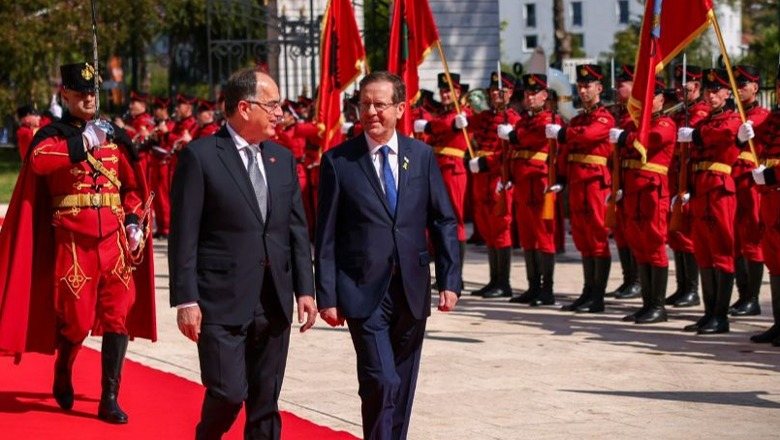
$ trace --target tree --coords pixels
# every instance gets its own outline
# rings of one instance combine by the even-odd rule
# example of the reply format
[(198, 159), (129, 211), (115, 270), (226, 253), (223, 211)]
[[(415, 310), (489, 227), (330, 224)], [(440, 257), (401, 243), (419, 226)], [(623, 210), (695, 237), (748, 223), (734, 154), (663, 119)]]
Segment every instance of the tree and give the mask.
[(571, 35), (566, 31), (565, 24), (565, 13), (563, 0), (554, 0), (553, 4), (554, 38), (555, 42), (554, 49), (554, 59), (556, 63), (560, 63), (564, 60), (570, 58), (572, 54), (572, 43)]

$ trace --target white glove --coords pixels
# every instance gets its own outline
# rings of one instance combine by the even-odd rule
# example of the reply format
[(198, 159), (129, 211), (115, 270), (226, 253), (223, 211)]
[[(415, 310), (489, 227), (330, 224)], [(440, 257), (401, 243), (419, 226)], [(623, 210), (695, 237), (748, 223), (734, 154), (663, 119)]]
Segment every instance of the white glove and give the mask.
[(766, 183), (765, 178), (763, 173), (766, 168), (763, 164), (758, 167), (754, 169), (751, 171), (753, 179), (757, 185), (765, 185)]
[(752, 125), (754, 121), (748, 121), (742, 124), (741, 124), (738, 130), (737, 136), (738, 140), (742, 143), (746, 143), (747, 142), (755, 137), (755, 133)]
[(426, 126), (428, 125), (428, 121), (423, 119), (419, 119), (414, 121), (413, 125), (413, 129), (415, 133), (421, 133), (425, 132)]
[(682, 127), (678, 129), (677, 141), (685, 143), (692, 142), (692, 137), (694, 130), (693, 128), (687, 127)]
[(505, 184), (500, 180), (497, 182), (496, 189), (496, 193), (500, 193), (502, 191), (511, 189), (513, 186), (512, 182), (510, 181)]
[(545, 186), (543, 193), (547, 193), (549, 192), (554, 193), (558, 193), (562, 191), (564, 187), (560, 184), (557, 184), (557, 183), (550, 186)]
[(555, 124), (547, 124), (545, 128), (545, 134), (547, 139), (556, 139), (558, 136), (558, 134), (561, 129), (561, 125)]
[(468, 126), (468, 121), (466, 115), (462, 113), (459, 114), (454, 117), (454, 124), (457, 129), (462, 129)]
[(509, 140), (510, 135), (513, 130), (513, 128), (511, 124), (501, 124), (497, 126), (497, 133), (499, 138), (505, 140)]
[(352, 122), (344, 122), (341, 127), (341, 134), (344, 135), (348, 135), (349, 131), (354, 125)]
[(469, 170), (472, 174), (476, 174), (480, 172), (480, 168), (479, 164), (480, 158), (473, 158), (475, 159), (470, 159), (468, 163), (469, 169)]
[(57, 94), (53, 94), (52, 97), (50, 104), (49, 110), (52, 115), (53, 116), (59, 120), (62, 116), (62, 108), (58, 102), (57, 98)]
[(616, 128), (611, 128), (609, 131), (609, 142), (614, 144), (617, 143), (620, 137), (624, 130)]
[(130, 224), (125, 227), (129, 246), (131, 251), (134, 251), (138, 249), (143, 238), (143, 233), (141, 229), (138, 225), (134, 224)]
[[(623, 197), (623, 191), (622, 189), (618, 189), (616, 197), (615, 196), (615, 201), (616, 203), (621, 201)], [(611, 193), (607, 195), (605, 199), (605, 203), (609, 203), (612, 197), (612, 195)]]
[(91, 121), (87, 123), (82, 135), (86, 142), (86, 147), (89, 149), (99, 148), (106, 140), (108, 133), (106, 126), (107, 124), (102, 121)]
[[(687, 192), (682, 195), (682, 199), (681, 201), (683, 206), (687, 204), (690, 200), (690, 194)], [(672, 197), (671, 202), (671, 206), (674, 207), (678, 198), (678, 195), (676, 195)]]

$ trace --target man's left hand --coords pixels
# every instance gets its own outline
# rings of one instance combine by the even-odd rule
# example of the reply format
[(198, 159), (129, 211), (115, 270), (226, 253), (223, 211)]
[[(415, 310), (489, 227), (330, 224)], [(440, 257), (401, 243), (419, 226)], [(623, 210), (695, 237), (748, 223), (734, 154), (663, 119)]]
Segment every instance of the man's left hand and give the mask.
[(448, 290), (443, 290), (445, 291), (440, 291), (440, 295), (438, 309), (439, 311), (446, 312), (452, 311), (455, 307), (458, 301), (458, 297), (456, 293)]
[(317, 310), (313, 296), (301, 296), (297, 299), (298, 321), (299, 324), (303, 324), (300, 329), (301, 334), (313, 326), (316, 320)]

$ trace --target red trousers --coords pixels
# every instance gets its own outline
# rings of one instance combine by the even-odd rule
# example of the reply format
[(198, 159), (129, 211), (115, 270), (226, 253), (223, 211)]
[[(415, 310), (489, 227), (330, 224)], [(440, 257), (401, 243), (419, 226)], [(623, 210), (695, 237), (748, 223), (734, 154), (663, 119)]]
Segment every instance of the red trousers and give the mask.
[(150, 171), (151, 188), (155, 193), (152, 205), (157, 233), (168, 234), (170, 227), (170, 191), (171, 175), (170, 164), (158, 159), (154, 159), (151, 164)]
[(526, 251), (535, 250), (545, 253), (556, 253), (555, 238), (555, 219), (546, 220), (542, 219), (542, 213), (545, 196), (543, 192), (547, 182), (547, 176), (542, 177), (525, 179), (518, 181), (513, 189), (513, 202), (517, 221), (518, 233), (522, 247)]
[(496, 187), (501, 178), (498, 174), (477, 174), (474, 179), (473, 194), (475, 223), (480, 234), (483, 238), (487, 247), (503, 248), (512, 246), (512, 213), (513, 187), (506, 191), (507, 205), (506, 215), (500, 216), (495, 214), (496, 206), (503, 194), (496, 193)]
[[(692, 233), (692, 221), (690, 206), (687, 204), (682, 207), (683, 216), (681, 230), (668, 232), (668, 240), (669, 246), (674, 252), (694, 253), (694, 249), (693, 242), (691, 237)], [(671, 207), (668, 213), (670, 213), (669, 218), (671, 221)]]
[(761, 244), (765, 263), (771, 275), (780, 275), (780, 191), (776, 190), (774, 191), (763, 192), (761, 200), (761, 217), (764, 227), (764, 232)]
[(667, 267), (669, 263), (666, 250), (666, 242), (668, 227), (667, 222), (670, 205), (669, 196), (661, 187), (651, 186), (642, 190), (626, 194), (622, 201), (623, 206), (622, 213), (625, 235), (629, 246), (638, 264), (648, 264), (658, 267)]
[(120, 241), (121, 230), (102, 238), (91, 237), (60, 228), (55, 228), (55, 272), (54, 289), (55, 307), (60, 326), (59, 331), (69, 342), (78, 343), (85, 339), (91, 330), (99, 328), (103, 332), (127, 334), (126, 319), (129, 311), (135, 299), (135, 290), (130, 266), (125, 260)]
[(616, 223), (615, 227), (611, 229), (613, 237), (618, 248), (625, 248), (630, 246), (625, 236), (626, 224), (625, 226), (626, 221), (625, 216), (623, 211), (624, 205), (622, 201), (617, 203), (616, 214)]
[(573, 239), (576, 247), (583, 257), (593, 257), (606, 258), (611, 257), (608, 239), (608, 230), (605, 224), (605, 215), (606, 211), (605, 198), (610, 190), (608, 186), (604, 185), (600, 178), (570, 183), (569, 190), (570, 220)]
[(762, 231), (760, 218), (761, 195), (754, 184), (748, 187), (737, 191), (736, 225), (735, 230), (735, 256), (742, 256), (748, 261), (759, 262), (763, 262), (764, 258), (761, 248)]
[(737, 201), (735, 193), (730, 193), (722, 188), (717, 188), (700, 195), (693, 197), (690, 203), (693, 220), (692, 231), (692, 237), (694, 245), (694, 251), (697, 263), (700, 268), (714, 268), (727, 273), (734, 273), (734, 227)]
[(464, 222), (464, 211), (467, 183), (467, 176), (464, 171), (454, 167), (442, 167), (441, 171), (445, 187), (449, 196), (457, 222), (457, 228), (458, 240), (465, 241), (466, 237)]

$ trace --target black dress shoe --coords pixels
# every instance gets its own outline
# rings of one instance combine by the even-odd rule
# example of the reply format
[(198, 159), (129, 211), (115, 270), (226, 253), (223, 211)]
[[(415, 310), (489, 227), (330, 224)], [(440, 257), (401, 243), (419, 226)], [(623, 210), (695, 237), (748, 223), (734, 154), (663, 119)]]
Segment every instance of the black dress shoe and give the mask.
[(730, 309), (730, 314), (733, 316), (755, 316), (761, 314), (761, 309), (759, 304), (757, 300), (753, 299), (748, 299), (744, 301), (737, 307)]
[(692, 307), (700, 305), (700, 299), (698, 293), (694, 291), (695, 292), (691, 292), (685, 293), (674, 303), (673, 302), (673, 307), (680, 308), (688, 307)]
[(755, 343), (770, 343), (776, 340), (780, 335), (780, 325), (775, 324), (768, 329), (764, 332), (753, 336), (751, 336), (750, 340)]

